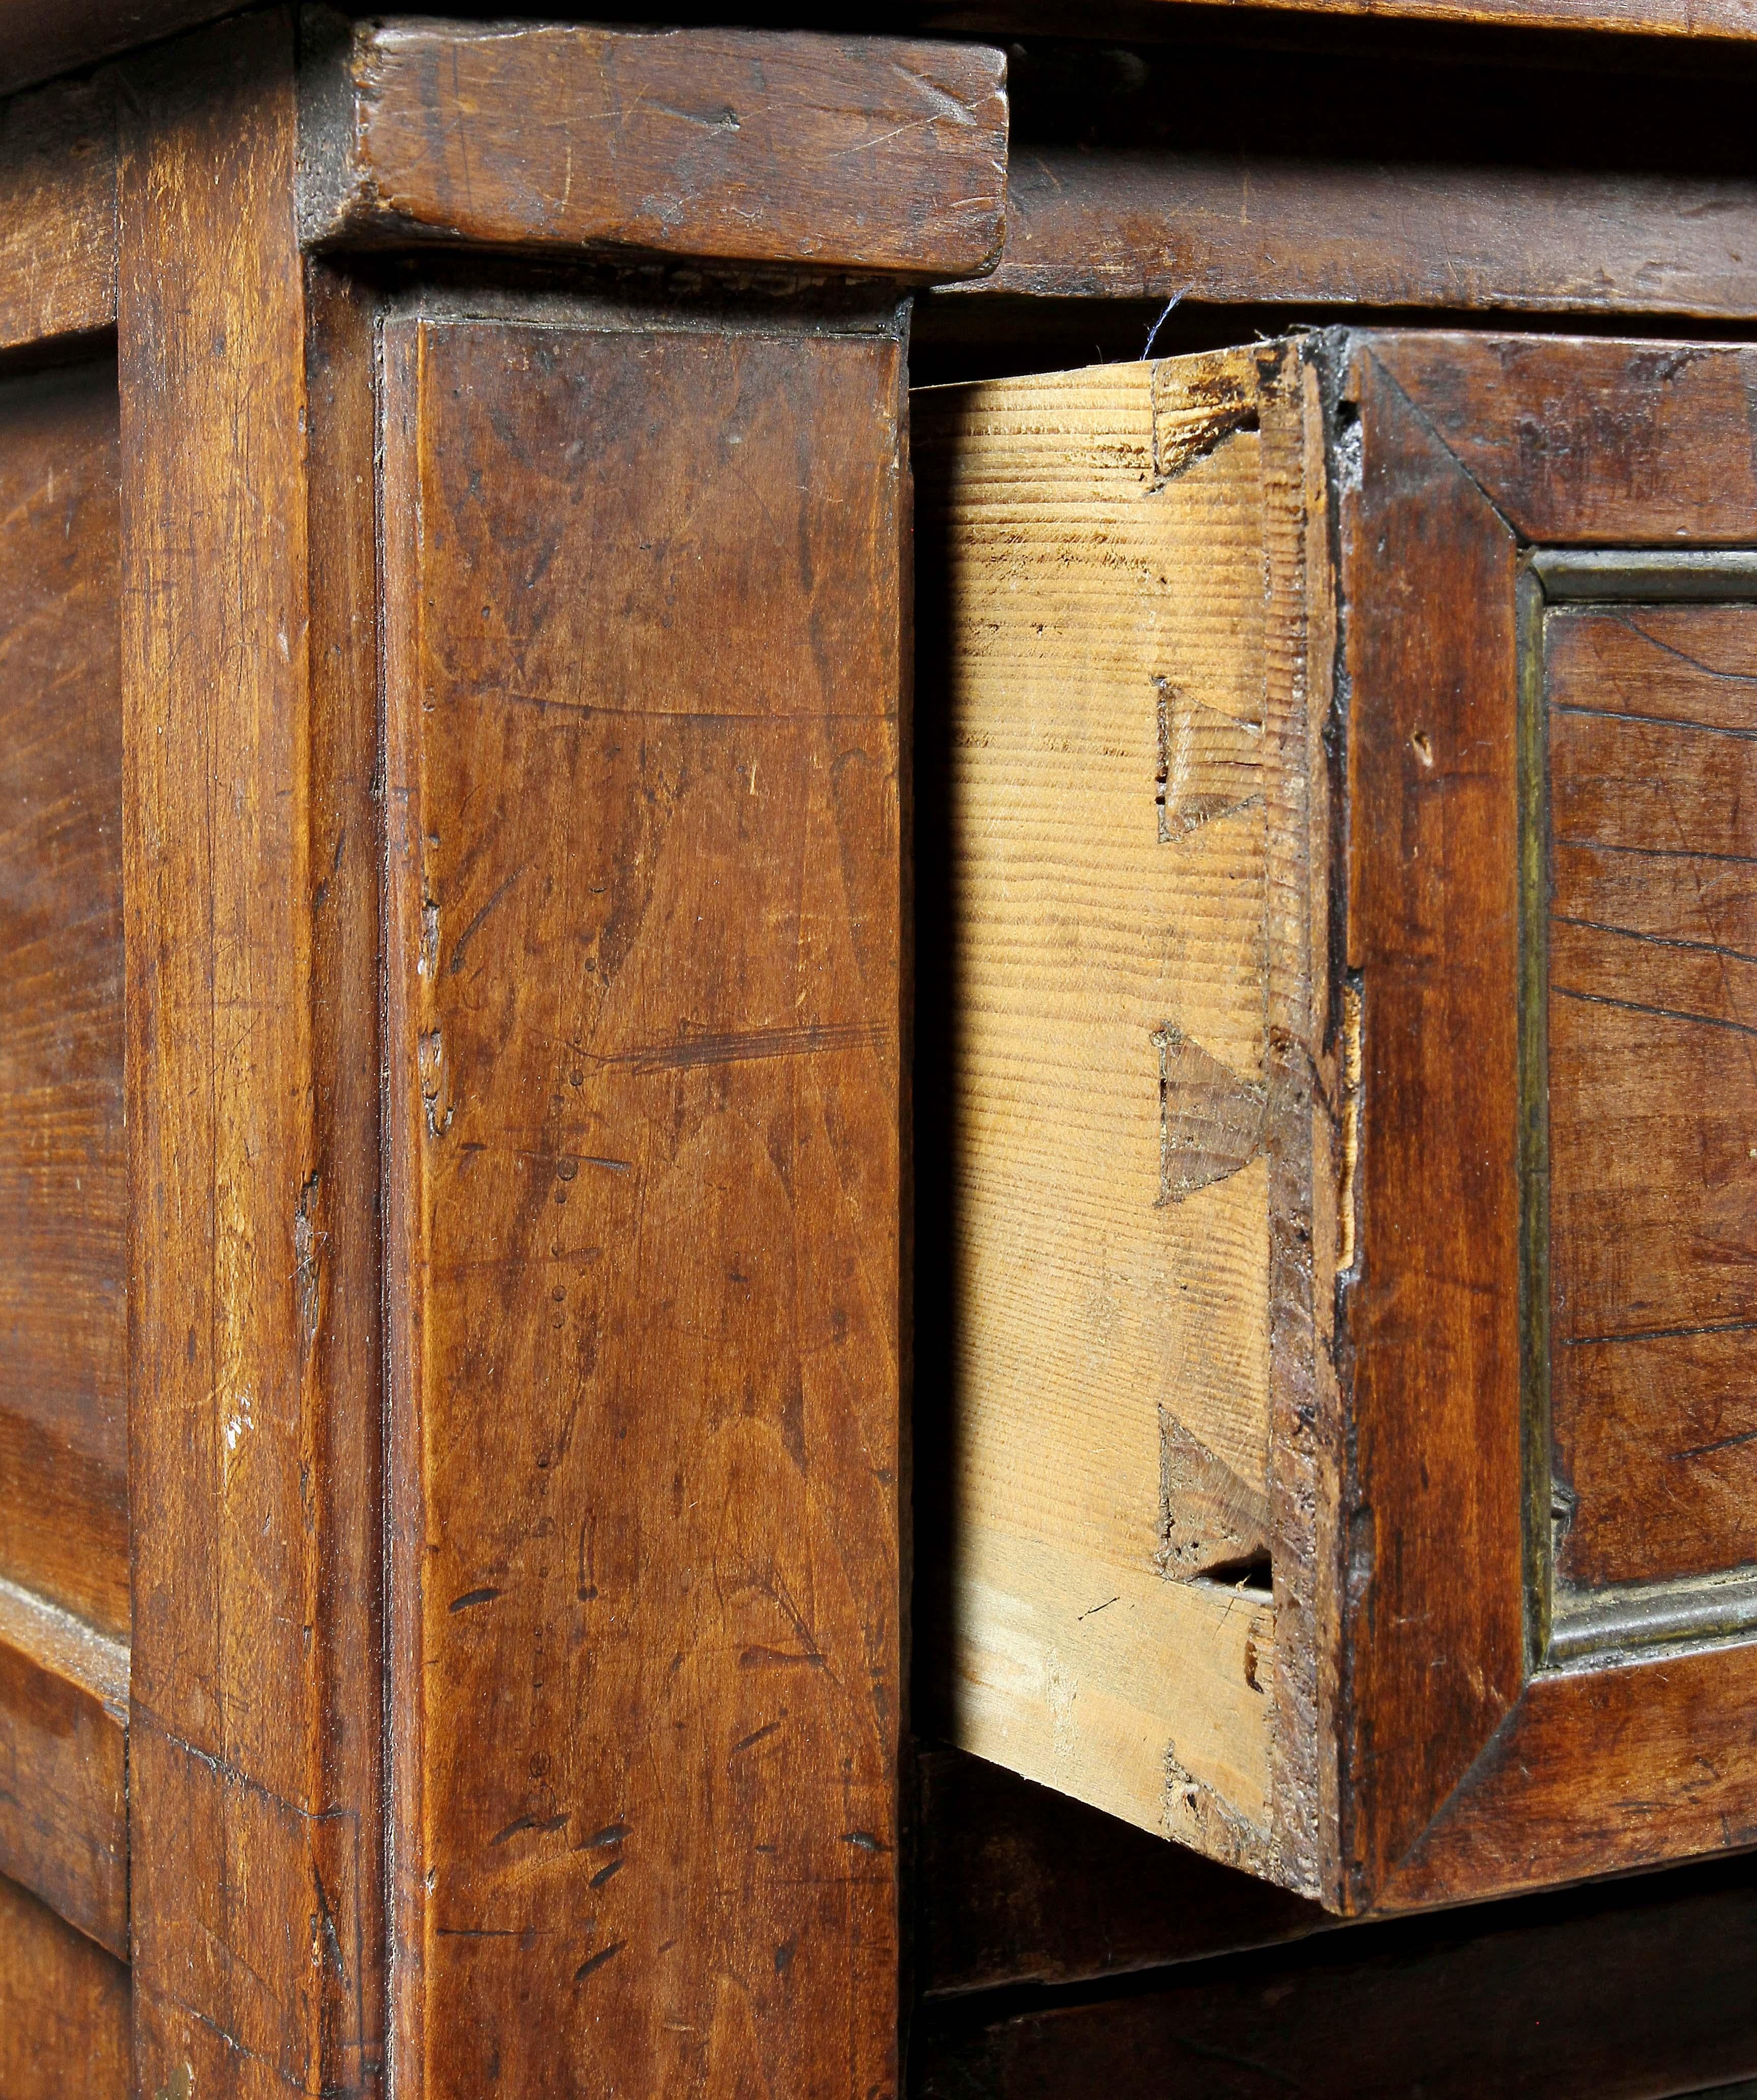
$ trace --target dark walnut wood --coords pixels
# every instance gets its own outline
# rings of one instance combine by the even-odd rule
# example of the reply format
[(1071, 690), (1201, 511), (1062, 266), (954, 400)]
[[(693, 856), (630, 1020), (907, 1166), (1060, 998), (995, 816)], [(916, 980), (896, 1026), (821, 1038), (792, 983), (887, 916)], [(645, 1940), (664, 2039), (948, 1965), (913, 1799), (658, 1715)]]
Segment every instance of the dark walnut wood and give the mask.
[(126, 1788), (126, 1731), (129, 1668), (127, 1648), (7, 1583), (0, 1583), (0, 1873), (29, 1889), (82, 1931), (124, 1960), (128, 1955), (128, 1855)]
[(130, 2076), (129, 1971), (125, 1965), (16, 1884), (0, 1877), (0, 2089), (12, 2100), (62, 2100), (75, 2092), (92, 2100), (127, 2100), (135, 2089)]
[(381, 1696), (375, 1623), (378, 1377), (374, 1313), (375, 838), (369, 411), (363, 378), (338, 388), (321, 373), (324, 322), (310, 302), (292, 214), (297, 118), (292, 21), (257, 15), (139, 62), (125, 86), (119, 310), (122, 451), (124, 850), (128, 969), (130, 1451), (134, 1507), (130, 1783), (136, 2076), (145, 2093), (373, 2090), (380, 2056), (375, 1786)]
[(753, 326), (399, 320), (386, 330), (384, 390), (390, 841), (389, 1160), (394, 2047), (403, 2072), (435, 2089), (766, 2091), (791, 2095), (890, 2092), (897, 2035), (901, 891), (898, 770), (904, 677), (904, 353), (890, 311), (840, 334), (774, 316)]
[(111, 84), (82, 82), (54, 86), (0, 104), (0, 349), (12, 349), (59, 337), (107, 329), (114, 323), (116, 290), (116, 114)]
[(512, 27), (395, 21), (363, 24), (309, 79), (303, 223), (309, 242), (434, 240), (528, 249), (629, 248), (673, 255), (898, 273), (925, 279), (966, 277), (990, 265), (999, 248), (1006, 161), (1006, 111), (1002, 54), (976, 45), (718, 29), (639, 31), (565, 26)]
[(1345, 1486), (1343, 1863), (1356, 1889), (1376, 1890), (1517, 1702), (1525, 1679), (1518, 1148), (1519, 804), (1515, 536), (1380, 361), (1376, 344), (1350, 356), (1346, 383), (1357, 409), (1363, 466), (1358, 496), (1341, 505), (1341, 574), (1352, 693), (1347, 779), (1352, 823), (1346, 963), (1359, 982), (1364, 1039), (1356, 1272), (1344, 1281), (1354, 1479)]
[(1757, 310), (1757, 186), (1744, 179), (1529, 168), (1306, 157), (1015, 143), (1008, 161), (1005, 246), (995, 271), (959, 289), (959, 295), (1003, 293), (1041, 298), (1182, 299), (1218, 302), (1687, 315), (1733, 319)]
[(1549, 1046), (1552, 1242), (1552, 1415), (1561, 1506), (1557, 1573), (1584, 1586), (1712, 1573), (1757, 1561), (1757, 833), (1748, 814), (1757, 777), (1757, 607), (1558, 607), (1548, 616), (1545, 650), (1552, 821)]
[(0, 1220), (7, 1254), (0, 1274), (0, 1573), (121, 1637), (129, 1629), (129, 1502), (125, 1403), (126, 1186), (122, 1091), (122, 884), (117, 413), (114, 366), (106, 363), (0, 383)]
[(1750, 1862), (1724, 1862), (1664, 1877), (1325, 1935), (1293, 1948), (1267, 1949), (1169, 1973), (1157, 1988), (1123, 1998), (940, 2005), (923, 2013), (912, 2051), (919, 2100), (1093, 2100), (1188, 2090), (1216, 2100), (1264, 2100), (1284, 2093), (1314, 2100), (1476, 2100), (1486, 2093), (1524, 2100), (1587, 2092), (1607, 2100), (1656, 2100), (1757, 2074), (1749, 1980), (1757, 1950), (1757, 1892)]

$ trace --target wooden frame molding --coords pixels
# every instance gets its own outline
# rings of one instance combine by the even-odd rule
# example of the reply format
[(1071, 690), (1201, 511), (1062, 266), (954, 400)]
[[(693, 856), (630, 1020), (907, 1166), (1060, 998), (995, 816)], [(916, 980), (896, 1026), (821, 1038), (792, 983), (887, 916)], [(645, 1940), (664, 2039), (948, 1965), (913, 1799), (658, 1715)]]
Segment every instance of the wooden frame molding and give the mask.
[(1757, 312), (1757, 183), (1745, 180), (1191, 153), (1144, 148), (1014, 147), (1008, 164), (1006, 245), (993, 272), (953, 289), (959, 296), (1156, 299), (1535, 312), (1657, 313), (1729, 320)]
[(128, 1647), (8, 1582), (0, 1580), (0, 1873), (26, 1887), (110, 1952), (126, 1961), (128, 1952), (128, 1842), (126, 1789), (126, 1729), (130, 1667)]
[(113, 325), (116, 316), (116, 154), (113, 83), (75, 82), (0, 102), (0, 350), (14, 349), (64, 336), (99, 331)]
[(980, 46), (790, 33), (487, 26), (395, 21), (359, 26), (309, 77), (301, 220), (308, 244), (441, 241), (539, 251), (614, 249), (936, 280), (979, 275), (999, 254), (1007, 138), (1004, 55)]

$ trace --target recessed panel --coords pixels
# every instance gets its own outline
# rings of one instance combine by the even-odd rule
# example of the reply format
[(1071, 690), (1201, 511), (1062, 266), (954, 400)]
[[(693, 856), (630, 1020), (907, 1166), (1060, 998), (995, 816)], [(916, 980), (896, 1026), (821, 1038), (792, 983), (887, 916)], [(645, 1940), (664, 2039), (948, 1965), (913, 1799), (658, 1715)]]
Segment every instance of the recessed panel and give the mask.
[(118, 591), (117, 399), (114, 368), (108, 364), (15, 379), (0, 386), (0, 1575), (61, 1604), (107, 1631), (126, 1635), (129, 1623), (126, 1444), (124, 1408), (126, 1174), (122, 1104), (122, 962)]
[(1556, 1575), (1565, 1586), (1587, 1588), (1715, 1575), (1757, 1560), (1757, 606), (1632, 604), (1552, 610), (1545, 636), (1551, 836), (1548, 999), (1551, 1190), (1551, 1400), (1556, 1485)]

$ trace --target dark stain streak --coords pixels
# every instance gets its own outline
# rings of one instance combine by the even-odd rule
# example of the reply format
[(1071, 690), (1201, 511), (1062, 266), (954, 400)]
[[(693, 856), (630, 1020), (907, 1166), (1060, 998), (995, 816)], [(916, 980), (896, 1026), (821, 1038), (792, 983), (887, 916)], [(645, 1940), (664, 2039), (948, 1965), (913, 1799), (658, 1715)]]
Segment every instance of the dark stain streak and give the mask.
[(632, 1827), (623, 1822), (615, 1822), (602, 1828), (581, 1842), (578, 1850), (595, 1850), (620, 1844), (632, 1833)]
[(873, 1833), (862, 1830), (855, 1830), (841, 1833), (842, 1841), (851, 1844), (857, 1848), (872, 1854), (887, 1853), (891, 1849)]
[(1757, 685), (1757, 677), (1746, 673), (1719, 670), (1676, 645), (1653, 633), (1627, 612), (1614, 614), (1617, 624), (1636, 635), (1654, 647), (1673, 657), (1711, 679), (1744, 685)]
[(1746, 866), (1757, 866), (1757, 855), (1702, 851), (1689, 849), (1636, 846), (1587, 839), (1576, 839), (1558, 833), (1556, 845), (1579, 850), (1674, 860), (1693, 860)]
[(577, 1985), (622, 1952), (627, 1943), (619, 1941), (613, 1943), (583, 1961), (575, 1971), (574, 1981)]
[(734, 1756), (748, 1749), (758, 1742), (777, 1732), (781, 1726), (780, 1722), (771, 1722), (738, 1741), (732, 1747), (729, 1755)]
[(441, 1926), (436, 1928), (437, 1936), (479, 1939), (489, 1939), (500, 1938), (523, 1939), (548, 1930), (539, 1927), (501, 1928), (463, 1927)]
[(1637, 1002), (1614, 999), (1605, 995), (1590, 994), (1561, 986), (1552, 986), (1553, 995), (1658, 1017), (1671, 1019), (1684, 1023), (1711, 1026), (1750, 1036), (1757, 1036), (1757, 1026), (1722, 1017), (1657, 1007)]
[(526, 870), (522, 863), (503, 880), (465, 928), (456, 942), (448, 966), (448, 973), (456, 975), (461, 968), (466, 948), (474, 936)]
[(449, 1612), (455, 1613), (497, 1599), (502, 1594), (499, 1589), (490, 1586), (478, 1589), (465, 1593), (452, 1600), (448, 1608)]
[(600, 1060), (605, 1065), (627, 1068), (641, 1074), (764, 1059), (886, 1047), (890, 1032), (881, 1024), (809, 1024), (804, 1026), (693, 1035), (676, 1043), (641, 1046)]
[(1687, 718), (1656, 714), (1640, 714), (1571, 703), (1552, 702), (1552, 714), (1573, 716), (1662, 729), (1691, 731), (1748, 741), (1757, 740), (1757, 730), (1702, 722)]
[(1578, 1337), (1560, 1337), (1562, 1347), (1582, 1347), (1640, 1341), (1757, 1331), (1757, 1321), (1743, 1321), (1688, 1326), (1658, 1330), (1637, 1330)]
[(545, 1819), (539, 1819), (528, 1815), (516, 1820), (495, 1835), (490, 1841), (491, 1846), (498, 1846), (520, 1833), (529, 1832), (539, 1834), (548, 1833), (565, 1826), (570, 1820), (569, 1813), (564, 1812)]
[(786, 1666), (826, 1667), (826, 1658), (820, 1652), (802, 1653), (782, 1651), (767, 1647), (751, 1646), (741, 1651), (738, 1659), (738, 1668), (749, 1670)]
[(617, 1857), (590, 1877), (588, 1886), (594, 1890), (601, 1890), (623, 1868), (627, 1863), (623, 1859)]
[(1673, 1461), (1684, 1461), (1757, 1442), (1757, 1428), (1742, 1433), (1669, 1454), (1667, 1458)]
[(1710, 942), (1693, 941), (1675, 937), (1667, 937), (1561, 914), (1554, 914), (1552, 923), (1601, 932), (1646, 944), (1713, 955), (1724, 959), (1757, 963), (1757, 956)]

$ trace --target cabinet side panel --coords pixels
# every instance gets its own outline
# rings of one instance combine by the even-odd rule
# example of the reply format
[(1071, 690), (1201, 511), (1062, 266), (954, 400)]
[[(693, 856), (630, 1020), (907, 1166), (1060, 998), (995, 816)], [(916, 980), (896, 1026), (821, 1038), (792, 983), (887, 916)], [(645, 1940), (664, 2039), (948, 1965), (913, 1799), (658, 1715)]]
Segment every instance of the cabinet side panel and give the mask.
[(123, 1124), (122, 883), (116, 367), (105, 362), (0, 384), (0, 1574), (118, 1636), (129, 1631), (128, 1497), (125, 1408), (126, 1169)]
[(891, 2091), (896, 2045), (901, 879), (898, 774), (903, 667), (901, 346), (895, 335), (406, 321), (386, 331), (391, 1446), (396, 2062), (411, 2090), (817, 2093)]
[(916, 396), (921, 510), (923, 1012), (948, 1096), (936, 1156), (923, 1103), (924, 1222), (923, 1291), (940, 1288), (951, 1351), (923, 1390), (922, 1587), (937, 1604), (936, 1718), (962, 1746), (1142, 1824), (1260, 1868), (1266, 1865), (1273, 1615), (1266, 1590), (1268, 1202), (1264, 1121), (1263, 496), (1253, 369), (1246, 360), (1205, 358), (1077, 372)]

